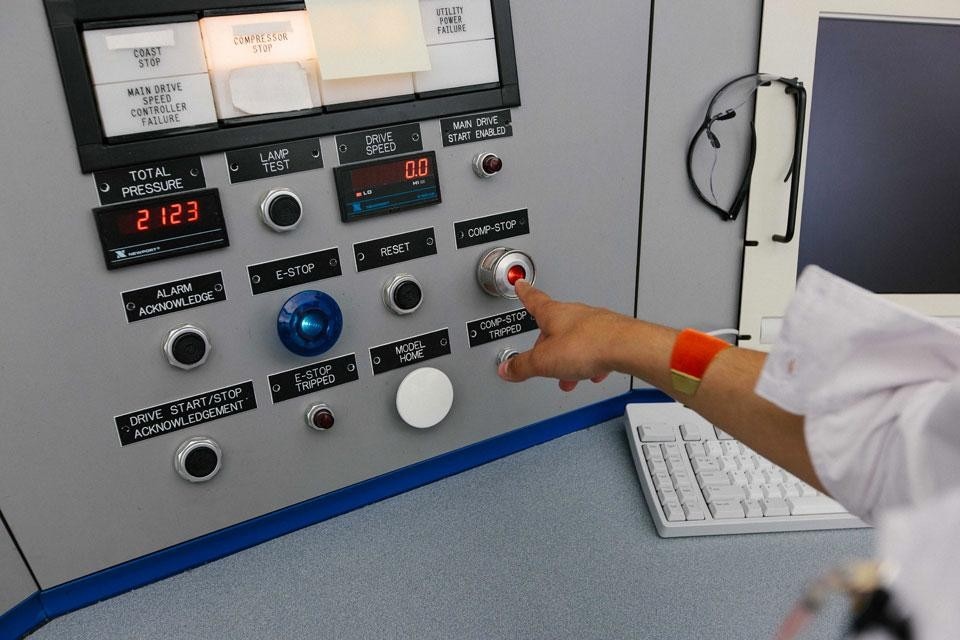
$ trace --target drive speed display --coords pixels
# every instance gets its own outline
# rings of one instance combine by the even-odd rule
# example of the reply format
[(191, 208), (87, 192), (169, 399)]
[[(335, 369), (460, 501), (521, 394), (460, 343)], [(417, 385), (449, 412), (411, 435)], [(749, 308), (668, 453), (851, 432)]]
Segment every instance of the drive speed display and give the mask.
[(94, 209), (94, 214), (107, 268), (111, 269), (229, 245), (218, 189), (209, 189)]
[(342, 221), (347, 222), (441, 202), (441, 198), (436, 163), (436, 156), (433, 150), (409, 155), (339, 167), (334, 169)]

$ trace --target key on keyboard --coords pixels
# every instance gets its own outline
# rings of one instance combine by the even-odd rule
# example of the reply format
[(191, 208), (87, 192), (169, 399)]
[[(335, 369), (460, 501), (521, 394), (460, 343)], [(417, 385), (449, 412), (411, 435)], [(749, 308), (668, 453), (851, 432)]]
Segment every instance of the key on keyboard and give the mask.
[(643, 492), (658, 532), (663, 537), (864, 527), (863, 522), (846, 512), (840, 504), (757, 454), (679, 403), (634, 403), (626, 406), (625, 425)]

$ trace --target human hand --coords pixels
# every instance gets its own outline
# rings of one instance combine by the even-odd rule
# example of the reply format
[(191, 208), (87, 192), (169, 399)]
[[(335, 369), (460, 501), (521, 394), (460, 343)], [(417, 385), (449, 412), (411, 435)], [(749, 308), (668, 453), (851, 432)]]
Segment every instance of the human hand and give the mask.
[(502, 363), (497, 373), (506, 381), (519, 382), (536, 376), (558, 378), (561, 390), (572, 391), (579, 381), (589, 379), (597, 383), (606, 378), (612, 367), (608, 364), (611, 346), (615, 344), (618, 327), (626, 317), (611, 311), (582, 304), (556, 301), (524, 280), (518, 280), (515, 285), (518, 296), (525, 307), (538, 323), (541, 332), (533, 348)]

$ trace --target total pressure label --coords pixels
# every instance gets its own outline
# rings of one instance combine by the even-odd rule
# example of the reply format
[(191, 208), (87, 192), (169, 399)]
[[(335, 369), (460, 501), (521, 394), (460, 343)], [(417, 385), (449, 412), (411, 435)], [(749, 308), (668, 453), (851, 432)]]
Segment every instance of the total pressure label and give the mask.
[(442, 142), (444, 147), (492, 139), (512, 136), (512, 123), (510, 109), (440, 119)]
[(319, 251), (248, 266), (247, 268), (253, 296), (289, 287), (339, 276), (342, 272), (338, 249), (336, 247)]
[(164, 283), (121, 293), (127, 321), (133, 322), (226, 300), (226, 295), (223, 283), (222, 272), (215, 272)]
[(324, 390), (346, 383), (357, 381), (359, 377), (355, 353), (315, 363), (270, 375), (268, 379), (273, 403), (277, 403)]
[(338, 135), (336, 141), (340, 165), (356, 162), (395, 155), (419, 151), (423, 149), (420, 123), (406, 124)]
[(471, 348), (489, 343), (498, 340), (538, 329), (536, 321), (526, 309), (520, 309), (468, 322), (467, 327), (469, 342)]
[(322, 168), (323, 162), (319, 137), (304, 139), (231, 151), (225, 154), (230, 182), (236, 183)]
[(206, 184), (200, 157), (189, 157), (97, 172), (93, 174), (101, 205), (105, 205), (205, 188)]
[(527, 208), (473, 219), (455, 222), (456, 245), (458, 249), (479, 245), (531, 233)]
[(407, 366), (420, 363), (431, 359), (451, 354), (449, 332), (447, 328), (440, 330), (372, 348), (369, 350), (374, 374), (376, 375)]
[(241, 413), (258, 408), (252, 380), (122, 415), (114, 418), (122, 447), (161, 435)]
[(435, 254), (437, 253), (435, 230), (433, 227), (372, 240), (354, 244), (354, 249), (356, 264), (358, 272), (395, 264)]

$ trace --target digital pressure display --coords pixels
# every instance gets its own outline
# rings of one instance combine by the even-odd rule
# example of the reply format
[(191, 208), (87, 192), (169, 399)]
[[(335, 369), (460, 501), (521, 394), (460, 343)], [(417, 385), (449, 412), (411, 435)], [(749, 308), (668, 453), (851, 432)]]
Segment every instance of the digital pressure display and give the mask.
[(441, 202), (441, 198), (436, 163), (436, 154), (431, 151), (334, 168), (342, 221), (347, 222)]
[(107, 267), (111, 269), (229, 245), (218, 189), (208, 189), (171, 196), (109, 206), (95, 209), (94, 213)]

